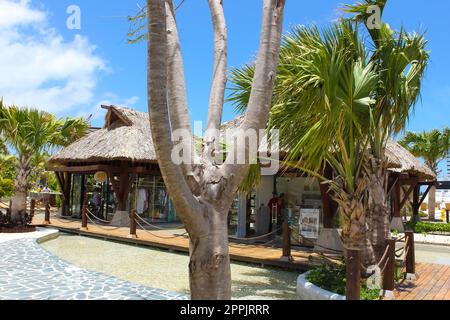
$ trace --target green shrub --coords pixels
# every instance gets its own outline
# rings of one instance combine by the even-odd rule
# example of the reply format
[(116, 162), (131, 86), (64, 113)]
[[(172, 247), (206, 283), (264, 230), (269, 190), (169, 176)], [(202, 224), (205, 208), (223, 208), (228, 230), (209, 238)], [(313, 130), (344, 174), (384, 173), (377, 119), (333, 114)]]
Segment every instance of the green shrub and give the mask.
[(0, 178), (0, 198), (6, 197), (10, 197), (13, 195), (14, 189), (14, 181), (10, 179), (4, 179)]
[[(346, 268), (345, 264), (337, 265), (333, 265), (326, 263), (321, 265), (310, 270), (306, 278), (310, 282), (319, 287), (328, 291), (342, 295), (345, 295), (346, 285)], [(369, 289), (362, 283), (361, 288), (360, 300), (375, 300), (379, 298), (380, 289)]]
[(428, 218), (428, 214), (424, 213), (426, 212), (420, 211), (419, 213), (419, 217), (424, 218)]
[(450, 224), (444, 223), (419, 222), (415, 222), (409, 221), (406, 225), (411, 228), (416, 233), (450, 233)]

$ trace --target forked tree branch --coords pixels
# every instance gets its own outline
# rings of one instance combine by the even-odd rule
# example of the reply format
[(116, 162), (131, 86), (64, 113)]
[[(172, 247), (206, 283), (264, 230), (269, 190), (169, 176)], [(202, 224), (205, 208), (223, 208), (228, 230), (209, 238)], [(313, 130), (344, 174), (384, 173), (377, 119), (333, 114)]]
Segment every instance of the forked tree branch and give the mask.
[(181, 167), (177, 165), (172, 161), (171, 156), (173, 145), (171, 132), (167, 99), (168, 90), (167, 89), (168, 78), (167, 69), (167, 55), (168, 49), (166, 23), (166, 0), (148, 0), (148, 25), (149, 35), (148, 54), (149, 58), (148, 67), (148, 105), (150, 122), (152, 129), (152, 135), (159, 166), (164, 177), (167, 188), (175, 204), (176, 208), (184, 208), (180, 214), (186, 227), (189, 232), (195, 231), (201, 233), (201, 217), (202, 207), (192, 193), (184, 177)]
[[(188, 141), (192, 142), (191, 146), (192, 148), (191, 152), (193, 163), (198, 163), (197, 158), (198, 156), (195, 151), (193, 138), (189, 115), (185, 80), (184, 67), (179, 38), (173, 3), (173, 0), (166, 0), (167, 45), (168, 81), (168, 99), (170, 115), (170, 119), (172, 130), (180, 129), (184, 130), (184, 138)], [(183, 167), (183, 172), (185, 175), (190, 175), (192, 171), (192, 166), (186, 163)]]
[[(260, 46), (256, 62), (254, 76), (247, 110), (242, 124), (239, 129), (246, 131), (250, 129), (257, 131), (266, 128), (272, 101), (272, 94), (276, 76), (276, 71), (278, 64), (281, 39), (283, 24), (283, 16), (285, 0), (263, 0), (263, 17), (260, 41)], [(250, 164), (245, 165), (239, 164), (226, 164), (223, 166), (224, 172), (224, 176), (228, 178), (245, 176)], [(231, 192), (238, 187), (231, 184), (228, 191)], [(247, 155), (249, 147), (247, 143), (245, 149)]]
[(227, 29), (223, 7), (222, 0), (208, 0), (211, 14), (214, 33), (214, 69), (210, 95), (207, 124), (206, 129), (219, 129), (221, 122), (227, 78)]

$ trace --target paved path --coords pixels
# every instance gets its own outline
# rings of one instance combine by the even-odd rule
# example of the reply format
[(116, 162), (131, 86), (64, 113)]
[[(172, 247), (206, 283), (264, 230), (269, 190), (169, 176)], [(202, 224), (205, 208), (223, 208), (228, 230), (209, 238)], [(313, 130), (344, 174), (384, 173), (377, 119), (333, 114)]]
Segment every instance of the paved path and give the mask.
[(17, 239), (0, 243), (0, 300), (23, 300), (27, 299), (40, 300), (161, 300), (187, 299), (186, 296), (164, 290), (151, 288), (134, 284), (112, 276), (74, 266), (53, 255), (38, 244), (35, 239)]

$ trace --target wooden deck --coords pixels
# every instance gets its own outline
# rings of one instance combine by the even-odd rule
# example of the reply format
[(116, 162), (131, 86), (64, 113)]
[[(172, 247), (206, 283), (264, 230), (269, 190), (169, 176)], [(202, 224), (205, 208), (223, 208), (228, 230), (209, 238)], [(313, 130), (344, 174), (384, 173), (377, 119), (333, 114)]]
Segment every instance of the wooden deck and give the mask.
[[(185, 252), (189, 252), (189, 240), (186, 235), (174, 237), (174, 235), (182, 235), (185, 229), (179, 229), (175, 231), (157, 230), (146, 231), (138, 229), (136, 239), (129, 238), (129, 228), (117, 228), (88, 224), (88, 230), (80, 230), (81, 225), (81, 221), (73, 221), (52, 217), (50, 226), (65, 232), (104, 239), (106, 239), (152, 247), (167, 249), (171, 251)], [(230, 243), (230, 256), (232, 260), (297, 270), (301, 271), (305, 271), (316, 265), (320, 264), (321, 260), (321, 256), (309, 250), (292, 250), (293, 261), (286, 261), (281, 259), (282, 249), (250, 244), (246, 244)], [(43, 215), (37, 215), (32, 224), (39, 226), (44, 226), (43, 221)], [(326, 255), (330, 258), (336, 258), (336, 255)]]
[(418, 263), (416, 266), (416, 272), (417, 280), (413, 282), (407, 281), (397, 285), (395, 296), (396, 300), (450, 300), (450, 265), (427, 264), (423, 263)]

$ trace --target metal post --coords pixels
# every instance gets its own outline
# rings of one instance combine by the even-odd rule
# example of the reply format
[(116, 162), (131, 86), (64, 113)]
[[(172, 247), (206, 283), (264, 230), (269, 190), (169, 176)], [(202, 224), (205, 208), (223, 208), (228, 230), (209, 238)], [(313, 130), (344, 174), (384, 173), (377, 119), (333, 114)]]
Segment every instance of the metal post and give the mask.
[(51, 224), (50, 219), (50, 205), (48, 201), (46, 201), (45, 204), (45, 211), (44, 224)]
[(395, 239), (388, 239), (386, 240), (388, 248), (387, 259), (385, 268), (383, 274), (383, 287), (384, 295), (389, 298), (393, 298), (393, 293), (395, 285), (395, 276), (394, 278), (395, 270)]
[(130, 214), (130, 233), (128, 237), (133, 239), (137, 238), (136, 227), (136, 210), (132, 210)]
[(88, 229), (87, 226), (87, 204), (83, 204), (82, 211), (82, 223), (81, 228), (82, 230), (86, 230)]
[(360, 291), (361, 269), (360, 265), (361, 261), (360, 250), (355, 250), (347, 249), (346, 274), (346, 300), (360, 300)]
[(282, 255), (281, 259), (283, 260), (292, 261), (293, 259), (291, 253), (291, 230), (290, 230), (288, 218), (286, 217), (283, 223), (282, 228), (282, 238), (283, 240)]
[(405, 250), (409, 250), (407, 251), (406, 260), (406, 278), (409, 280), (414, 280), (416, 279), (415, 272), (415, 253), (414, 236), (414, 232), (412, 231), (408, 231), (406, 232), (405, 233), (405, 243), (406, 245)]

